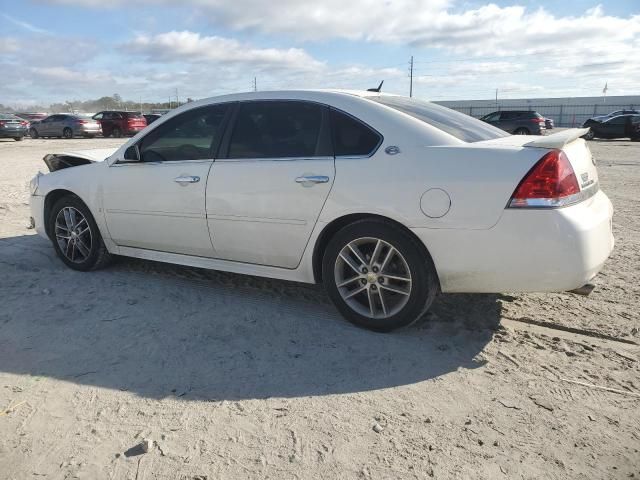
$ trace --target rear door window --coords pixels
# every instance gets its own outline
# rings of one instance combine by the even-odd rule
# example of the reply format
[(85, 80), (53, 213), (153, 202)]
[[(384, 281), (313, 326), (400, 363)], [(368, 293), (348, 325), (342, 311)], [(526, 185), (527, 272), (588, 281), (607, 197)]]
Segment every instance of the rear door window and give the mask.
[(334, 151), (336, 157), (341, 156), (369, 156), (373, 154), (381, 142), (381, 135), (359, 120), (347, 114), (331, 108), (331, 123)]
[(228, 154), (228, 158), (234, 159), (307, 158), (332, 155), (330, 148), (323, 132), (323, 106), (314, 103), (299, 101), (252, 101), (241, 103), (230, 140)]
[(140, 144), (140, 153), (142, 162), (152, 162), (187, 160), (213, 159), (222, 135), (227, 112), (228, 112), (231, 104), (217, 104), (193, 109), (176, 116), (153, 130), (143, 138)]

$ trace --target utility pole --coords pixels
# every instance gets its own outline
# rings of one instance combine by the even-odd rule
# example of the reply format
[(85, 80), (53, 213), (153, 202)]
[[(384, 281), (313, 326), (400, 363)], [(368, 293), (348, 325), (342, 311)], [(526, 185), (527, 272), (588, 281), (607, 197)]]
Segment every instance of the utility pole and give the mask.
[(176, 102), (177, 106), (180, 106), (178, 91), (178, 90), (177, 86), (175, 90), (176, 96)]
[(140, 111), (141, 115), (143, 113), (142, 106), (142, 98), (140, 95), (140, 101), (139, 103), (140, 107)]
[(410, 79), (410, 87), (409, 96), (412, 97), (413, 83), (413, 71), (414, 59), (413, 54), (410, 59), (410, 75), (409, 73)]
[(253, 82), (253, 91), (256, 92), (257, 90), (257, 77), (254, 77)]
[(498, 106), (498, 88), (496, 88), (495, 93), (495, 97), (496, 109)]

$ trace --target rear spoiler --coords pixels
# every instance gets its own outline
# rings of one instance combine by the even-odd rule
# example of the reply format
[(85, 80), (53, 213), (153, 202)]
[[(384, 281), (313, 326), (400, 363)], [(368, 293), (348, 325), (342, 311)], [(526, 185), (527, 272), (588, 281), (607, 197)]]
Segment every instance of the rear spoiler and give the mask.
[(590, 128), (572, 128), (546, 136), (542, 136), (534, 140), (523, 145), (524, 147), (544, 148), (561, 149), (567, 144), (587, 134)]

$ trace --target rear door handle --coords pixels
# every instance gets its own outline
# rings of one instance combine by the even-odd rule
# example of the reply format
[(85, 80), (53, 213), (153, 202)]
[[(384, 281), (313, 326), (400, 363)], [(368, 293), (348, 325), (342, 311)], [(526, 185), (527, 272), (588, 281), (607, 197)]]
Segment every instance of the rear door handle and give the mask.
[(320, 183), (328, 183), (330, 179), (328, 176), (314, 175), (303, 175), (295, 179), (296, 183), (304, 185), (308, 185)]
[(174, 179), (175, 182), (180, 184), (183, 185), (190, 183), (196, 183), (200, 181), (200, 177), (198, 176), (179, 176)]

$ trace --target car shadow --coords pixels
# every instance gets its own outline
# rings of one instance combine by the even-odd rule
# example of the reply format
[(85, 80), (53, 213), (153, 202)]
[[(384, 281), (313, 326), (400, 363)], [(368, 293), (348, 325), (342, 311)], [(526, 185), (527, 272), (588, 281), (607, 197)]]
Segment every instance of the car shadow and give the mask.
[(185, 400), (228, 400), (309, 396), (358, 392), (412, 384), (436, 378), (461, 368), (471, 369), (483, 365), (477, 356), (490, 340), (500, 321), (500, 303), (498, 295), (446, 295), (439, 297), (425, 319), (415, 326), (390, 334), (378, 334), (352, 326), (338, 315), (320, 287), (123, 258), (106, 270), (80, 274), (67, 268), (56, 257), (50, 244), (34, 234), (0, 239), (0, 368), (5, 373), (55, 378), (74, 383), (131, 392), (148, 398), (180, 397)]

